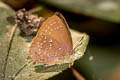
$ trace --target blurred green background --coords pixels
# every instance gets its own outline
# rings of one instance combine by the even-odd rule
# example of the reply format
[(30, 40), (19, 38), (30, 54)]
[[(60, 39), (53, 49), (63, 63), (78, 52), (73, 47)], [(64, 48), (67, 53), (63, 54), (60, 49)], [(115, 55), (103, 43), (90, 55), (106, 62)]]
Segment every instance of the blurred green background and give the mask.
[[(50, 16), (55, 12), (57, 11), (62, 13), (65, 17), (70, 27), (71, 28), (81, 32), (86, 32), (90, 37), (90, 41), (88, 47), (84, 56), (79, 60), (75, 62), (74, 68), (87, 80), (120, 80), (120, 34), (120, 0), (1, 0), (5, 3), (11, 7), (16, 11), (20, 9), (25, 8), (28, 10), (33, 10), (37, 11), (33, 14), (37, 14), (37, 15), (46, 17)], [(49, 79), (50, 80), (68, 80), (66, 79), (73, 80), (77, 80), (75, 76), (73, 75), (71, 70), (69, 69), (60, 74)]]

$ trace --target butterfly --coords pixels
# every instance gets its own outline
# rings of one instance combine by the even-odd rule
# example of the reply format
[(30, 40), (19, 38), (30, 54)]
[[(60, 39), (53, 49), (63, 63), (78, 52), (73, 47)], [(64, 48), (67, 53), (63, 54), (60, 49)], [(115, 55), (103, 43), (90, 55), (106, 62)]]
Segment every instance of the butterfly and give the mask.
[(47, 64), (47, 66), (56, 64), (60, 64), (69, 63), (69, 67), (73, 65), (74, 64), (70, 62), (74, 62), (77, 58), (76, 56), (79, 56), (78, 52), (77, 55), (75, 53), (77, 52), (75, 52), (77, 48), (78, 47), (82, 44), (81, 41), (85, 37), (82, 37), (77, 45), (73, 48), (73, 44), (71, 35), (69, 27), (65, 19), (61, 13), (57, 12), (54, 15), (48, 18), (42, 22), (40, 23), (40, 27), (36, 35), (33, 39), (30, 46), (29, 51), (29, 58), (31, 58), (31, 60), (29, 61), (21, 67), (21, 68), (18, 72), (13, 75), (12, 80), (14, 80), (19, 73), (28, 65), (28, 63), (35, 63), (43, 65), (41, 64)]
[(67, 23), (65, 19), (61, 13), (57, 12), (54, 15), (46, 19), (41, 25), (37, 33), (37, 34), (33, 40), (32, 39), (31, 45), (29, 51), (29, 56), (32, 60), (33, 63), (44, 64), (57, 64), (66, 63), (70, 61), (71, 59), (72, 61), (71, 55), (74, 54), (73, 43), (72, 44), (72, 39), (68, 24)]

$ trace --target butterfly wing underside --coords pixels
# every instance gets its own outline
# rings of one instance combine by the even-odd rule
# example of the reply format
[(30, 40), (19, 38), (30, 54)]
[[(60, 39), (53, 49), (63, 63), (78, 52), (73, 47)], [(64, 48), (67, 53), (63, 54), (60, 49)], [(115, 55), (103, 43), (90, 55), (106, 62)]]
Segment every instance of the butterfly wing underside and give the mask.
[(56, 64), (61, 62), (59, 61), (63, 61), (68, 59), (72, 53), (73, 47), (71, 35), (67, 24), (64, 18), (60, 13), (56, 13), (56, 14), (50, 17), (45, 21), (43, 23), (38, 31), (38, 32), (36, 36), (32, 41), (29, 52), (30, 56), (33, 62), (48, 64)]

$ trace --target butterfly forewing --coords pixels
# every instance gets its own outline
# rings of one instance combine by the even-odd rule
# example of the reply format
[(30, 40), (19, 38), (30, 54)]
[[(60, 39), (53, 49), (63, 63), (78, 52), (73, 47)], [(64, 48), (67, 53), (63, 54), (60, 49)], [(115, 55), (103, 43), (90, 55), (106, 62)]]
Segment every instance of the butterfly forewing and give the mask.
[(56, 15), (54, 15), (50, 17), (44, 22), (43, 23), (40, 28), (36, 36), (32, 41), (30, 49), (30, 57), (32, 58), (33, 62), (48, 64), (55, 64), (60, 63), (60, 61), (65, 59), (70, 58), (68, 57), (72, 54), (73, 46), (70, 32), (69, 30), (66, 22), (64, 18), (60, 13), (59, 16), (55, 14)]

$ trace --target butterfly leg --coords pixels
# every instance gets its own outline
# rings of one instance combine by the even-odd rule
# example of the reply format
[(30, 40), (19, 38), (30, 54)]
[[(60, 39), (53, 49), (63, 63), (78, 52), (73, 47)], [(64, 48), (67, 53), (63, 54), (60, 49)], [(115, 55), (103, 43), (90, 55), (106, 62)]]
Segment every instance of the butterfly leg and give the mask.
[(74, 48), (74, 49), (72, 50), (76, 52), (77, 46), (78, 48), (81, 44), (82, 46), (82, 41), (84, 38), (84, 36), (82, 36), (82, 37)]

